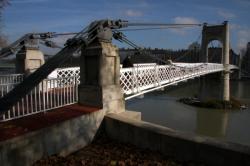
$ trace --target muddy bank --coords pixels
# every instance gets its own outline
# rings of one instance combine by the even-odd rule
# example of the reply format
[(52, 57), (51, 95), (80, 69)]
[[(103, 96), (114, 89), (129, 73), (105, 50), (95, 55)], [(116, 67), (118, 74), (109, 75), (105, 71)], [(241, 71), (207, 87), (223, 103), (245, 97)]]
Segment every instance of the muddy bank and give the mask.
[(180, 98), (178, 101), (185, 104), (194, 106), (199, 107), (205, 108), (220, 109), (226, 109), (239, 110), (243, 110), (247, 108), (247, 106), (242, 103), (238, 100), (234, 98), (230, 98), (230, 101), (225, 101), (214, 99), (209, 100), (205, 101), (200, 101), (200, 100), (196, 98), (191, 98), (192, 97), (188, 98)]

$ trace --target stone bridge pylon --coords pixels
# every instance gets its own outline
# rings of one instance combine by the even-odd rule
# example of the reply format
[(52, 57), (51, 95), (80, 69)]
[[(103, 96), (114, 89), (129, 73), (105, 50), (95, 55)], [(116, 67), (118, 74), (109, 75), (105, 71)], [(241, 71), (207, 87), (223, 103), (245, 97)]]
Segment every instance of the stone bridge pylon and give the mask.
[(110, 41), (98, 39), (90, 45), (82, 50), (82, 53), (80, 63), (80, 75), (81, 83), (78, 88), (79, 96), (78, 103), (82, 104), (102, 108), (106, 112), (110, 112), (117, 113), (125, 111), (125, 106), (124, 99), (121, 86), (120, 85), (120, 58), (118, 52), (118, 47), (114, 46)]
[(230, 79), (229, 58), (229, 25), (227, 21), (226, 21), (221, 25), (215, 25), (209, 26), (205, 23), (203, 27), (202, 36), (201, 55), (202, 62), (208, 62), (208, 45), (211, 41), (216, 40), (220, 41), (222, 45), (222, 63), (224, 67), (223, 78), (223, 83), (222, 98), (220, 98), (224, 101), (229, 101), (230, 99), (230, 87), (229, 83)]

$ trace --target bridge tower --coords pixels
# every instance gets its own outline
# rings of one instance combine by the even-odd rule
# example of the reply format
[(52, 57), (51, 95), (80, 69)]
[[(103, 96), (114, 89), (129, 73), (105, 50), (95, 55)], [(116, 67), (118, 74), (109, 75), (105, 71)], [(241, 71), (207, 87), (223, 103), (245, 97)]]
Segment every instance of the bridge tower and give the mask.
[(111, 40), (107, 40), (99, 38), (82, 50), (82, 54), (80, 58), (80, 76), (81, 82), (78, 91), (79, 95), (78, 103), (82, 104), (101, 108), (107, 113), (111, 112), (113, 113), (117, 113), (125, 111), (125, 103), (122, 91), (120, 84), (120, 60), (118, 52), (118, 48), (116, 46), (112, 45)]
[(24, 46), (16, 55), (16, 59), (15, 63), (16, 69), (16, 73), (23, 73), (27, 76), (32, 73), (37, 69), (42, 66), (45, 62), (43, 53), (37, 48), (35, 47), (28, 47)]
[(224, 66), (223, 79), (223, 83), (222, 100), (225, 101), (229, 101), (230, 99), (230, 87), (229, 83), (230, 79), (229, 60), (229, 25), (227, 21), (226, 21), (221, 25), (217, 25), (209, 26), (205, 23), (203, 27), (202, 36), (202, 40), (201, 51), (202, 61), (206, 63), (208, 62), (208, 45), (211, 41), (216, 40), (220, 41), (221, 42), (223, 47), (222, 50), (222, 63)]

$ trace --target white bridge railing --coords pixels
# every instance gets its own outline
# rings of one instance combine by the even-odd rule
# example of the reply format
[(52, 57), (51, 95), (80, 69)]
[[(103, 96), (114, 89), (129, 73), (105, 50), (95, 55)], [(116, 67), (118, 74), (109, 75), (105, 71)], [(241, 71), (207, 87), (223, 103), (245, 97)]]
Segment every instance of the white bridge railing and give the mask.
[(7, 93), (13, 88), (14, 88), (15, 85), (21, 82), (22, 82), (22, 81), (24, 77), (24, 75), (22, 74), (12, 74), (8, 75), (0, 75), (0, 97), (4, 96)]
[[(175, 63), (171, 65), (142, 64), (138, 64), (131, 68), (120, 68), (120, 80), (121, 86), (125, 95), (125, 101), (139, 95), (167, 86), (196, 77), (207, 74), (217, 72), (225, 70), (224, 69), (222, 64), (206, 63), (207, 64), (201, 63), (190, 64), (182, 63)], [(78, 66), (74, 68), (57, 69), (54, 71), (28, 94), (24, 97), (6, 113), (0, 116), (0, 122), (18, 118), (45, 111), (76, 103), (78, 100), (78, 86), (80, 83), (80, 75), (79, 77), (80, 70)], [(23, 80), (23, 74), (13, 74), (15, 75), (0, 76), (0, 97), (4, 96), (7, 93)], [(235, 68), (232, 64), (229, 69)]]
[[(53, 78), (44, 80), (29, 93), (18, 102), (7, 112), (0, 116), (0, 122), (15, 119), (26, 116), (38, 113), (57, 108), (76, 103), (78, 100), (78, 85), (77, 76), (70, 76), (72, 77), (60, 78)], [(10, 83), (8, 84), (0, 84), (1, 95), (0, 97), (4, 96), (7, 93), (19, 83)]]
[(218, 72), (223, 70), (223, 64), (205, 63), (207, 64), (201, 63), (190, 64), (182, 63), (175, 63), (171, 65), (155, 65), (155, 64), (147, 66), (137, 66), (130, 68), (122, 69), (120, 79), (123, 90), (126, 95), (125, 100), (141, 95), (145, 93), (171, 85), (183, 81), (196, 77), (210, 73)]

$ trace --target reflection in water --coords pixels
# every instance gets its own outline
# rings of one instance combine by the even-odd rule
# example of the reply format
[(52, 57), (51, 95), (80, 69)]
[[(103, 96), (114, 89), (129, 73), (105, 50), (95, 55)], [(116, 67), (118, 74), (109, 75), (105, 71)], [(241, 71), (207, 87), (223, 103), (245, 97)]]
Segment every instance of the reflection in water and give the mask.
[(242, 98), (244, 89), (242, 88), (245, 87), (240, 84), (236, 84), (234, 85), (235, 89), (234, 87), (235, 94), (239, 97)]
[[(197, 115), (196, 120), (196, 133), (199, 134), (214, 137), (223, 139), (225, 137), (228, 123), (228, 113), (222, 110), (215, 111), (211, 110), (208, 111), (198, 110), (196, 114)], [(205, 77), (202, 77), (199, 82), (200, 90), (199, 94), (200, 100), (205, 101), (211, 99), (221, 99), (222, 95), (222, 90), (221, 92), (222, 87), (222, 83), (220, 80), (216, 81), (209, 81), (209, 78)]]
[[(186, 97), (193, 96), (199, 94), (199, 80), (195, 79), (193, 81), (173, 87), (169, 87), (163, 92), (156, 92), (150, 93), (145, 95), (143, 99), (133, 99), (127, 102), (126, 105), (127, 109), (142, 112), (142, 118), (143, 120), (158, 124), (178, 130), (189, 132), (193, 132), (198, 134), (203, 135), (214, 137), (232, 142), (236, 142), (250, 145), (250, 134), (249, 130), (250, 122), (250, 109), (242, 111), (228, 111), (228, 112), (220, 110), (194, 107), (177, 102), (176, 100), (181, 97)], [(249, 85), (250, 81), (243, 81), (239, 82), (235, 81), (231, 81), (231, 95), (242, 101), (250, 107), (250, 87)], [(212, 82), (210, 81), (207, 87), (207, 92), (213, 96), (214, 96), (220, 87), (220, 83), (219, 85), (218, 82)]]
[(206, 111), (197, 111), (196, 129), (196, 133), (199, 134), (214, 137), (219, 138), (223, 138), (226, 136), (226, 132), (228, 123), (228, 113), (226, 112), (207, 111)]

